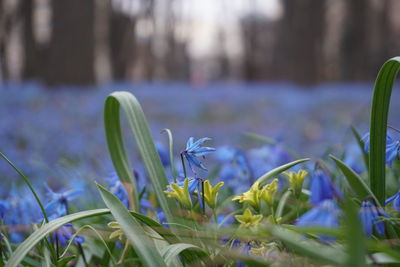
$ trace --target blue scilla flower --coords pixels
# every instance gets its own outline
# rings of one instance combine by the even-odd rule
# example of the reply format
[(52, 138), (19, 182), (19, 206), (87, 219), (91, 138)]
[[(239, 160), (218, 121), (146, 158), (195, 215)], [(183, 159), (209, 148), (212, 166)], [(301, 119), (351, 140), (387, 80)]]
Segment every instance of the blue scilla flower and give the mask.
[[(391, 166), (392, 168), (392, 163), (398, 154), (400, 150), (400, 141), (396, 141), (391, 137), (387, 134), (386, 141), (386, 162), (390, 168)], [(364, 143), (364, 148), (365, 152), (369, 153), (370, 149), (370, 133), (366, 133), (362, 138), (361, 141), (365, 142)]]
[(7, 202), (4, 201), (0, 201), (0, 219), (3, 219), (8, 207)]
[[(316, 206), (307, 212), (297, 219), (296, 224), (297, 226), (304, 227), (315, 226), (313, 227), (335, 228), (339, 228), (339, 219), (340, 211), (336, 203), (332, 199), (327, 199), (322, 202), (317, 206)], [(334, 238), (324, 235), (318, 237), (323, 241), (330, 241), (334, 240)]]
[(362, 223), (364, 232), (367, 237), (371, 237), (373, 233), (373, 229), (375, 229), (376, 233), (380, 235), (384, 235), (385, 233), (385, 228), (384, 223), (381, 219), (382, 216), (387, 217), (388, 217), (388, 215), (369, 200), (367, 199), (362, 202), (361, 208), (359, 212), (360, 219)]
[(318, 169), (314, 172), (314, 174), (311, 180), (310, 187), (311, 195), (310, 200), (313, 205), (317, 205), (323, 201), (327, 199), (341, 198), (342, 195), (338, 188), (333, 184), (327, 174), (326, 174), (322, 171)]
[(393, 206), (394, 210), (398, 211), (399, 213), (400, 211), (400, 189), (396, 194), (389, 198), (385, 201), (385, 205), (389, 204), (389, 203), (393, 202)]
[(205, 156), (205, 155), (215, 151), (215, 148), (207, 147), (202, 147), (201, 145), (206, 141), (210, 140), (212, 139), (207, 137), (199, 139), (195, 143), (193, 137), (190, 137), (186, 145), (186, 149), (180, 153), (186, 158), (192, 171), (194, 172), (194, 166), (195, 166), (201, 169), (206, 170), (206, 169), (203, 164), (199, 161), (197, 157)]
[(74, 189), (61, 192), (62, 193), (54, 192), (46, 183), (45, 186), (48, 192), (47, 193), (48, 197), (51, 199), (49, 203), (45, 206), (45, 209), (48, 214), (57, 214), (57, 216), (63, 216), (68, 214), (68, 210), (69, 202), (79, 196), (82, 192), (82, 190), (78, 189)]
[(109, 191), (115, 195), (124, 205), (125, 207), (129, 209), (129, 200), (128, 193), (115, 172), (113, 172), (111, 176), (111, 177), (106, 179), (109, 185)]

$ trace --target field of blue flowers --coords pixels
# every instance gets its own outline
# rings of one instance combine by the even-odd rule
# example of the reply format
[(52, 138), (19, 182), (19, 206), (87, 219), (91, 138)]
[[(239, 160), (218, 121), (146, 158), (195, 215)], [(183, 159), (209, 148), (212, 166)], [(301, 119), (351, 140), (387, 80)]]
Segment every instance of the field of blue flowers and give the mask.
[[(115, 84), (97, 88), (61, 88), (57, 90), (47, 90), (35, 84), (2, 85), (0, 89), (0, 148), (1, 156), (0, 219), (0, 266), (287, 266), (321, 266), (327, 264), (341, 266), (380, 266), (400, 263), (399, 222), (400, 203), (399, 164), (400, 135), (396, 123), (398, 104), (394, 100), (388, 113), (392, 87), (400, 64), (397, 57), (384, 64), (375, 84), (364, 84), (324, 85), (309, 91), (289, 84), (218, 84), (202, 88), (193, 88), (184, 84)], [(392, 98), (399, 96), (394, 90)]]

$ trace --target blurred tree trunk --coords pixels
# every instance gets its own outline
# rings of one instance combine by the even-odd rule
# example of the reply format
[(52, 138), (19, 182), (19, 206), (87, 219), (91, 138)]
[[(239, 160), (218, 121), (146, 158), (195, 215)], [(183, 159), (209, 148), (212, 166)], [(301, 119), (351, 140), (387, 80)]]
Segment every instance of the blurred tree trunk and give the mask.
[(109, 43), (110, 41), (111, 61), (113, 78), (119, 80), (123, 80), (131, 78), (132, 76), (134, 65), (135, 54), (134, 54), (136, 43), (135, 33), (136, 19), (135, 17), (127, 15), (117, 11), (112, 11), (111, 17), (110, 38)]
[(346, 80), (361, 80), (365, 79), (368, 66), (368, 47), (367, 16), (369, 8), (368, 1), (362, 0), (352, 0), (350, 1), (345, 1), (347, 6), (345, 19), (343, 40), (341, 46), (341, 64), (340, 68), (341, 72), (341, 79)]
[(281, 20), (281, 25), (279, 37), (277, 44), (278, 59), (275, 63), (281, 75), (278, 79), (286, 80), (290, 80), (301, 83), (312, 83), (320, 81), (322, 75), (320, 66), (323, 55), (323, 44), (325, 24), (325, 10), (326, 0), (320, 0), (316, 1), (312, 0), (282, 0), (284, 14)]
[(95, 83), (94, 53), (94, 11), (95, 9), (94, 0), (52, 0), (52, 31), (47, 66), (47, 70), (45, 80), (48, 85), (91, 85)]
[(23, 21), (23, 36), (24, 58), (22, 74), (22, 78), (25, 80), (39, 79), (43, 78), (45, 65), (44, 58), (45, 48), (39, 46), (35, 40), (34, 31), (34, 0), (23, 0), (21, 4), (21, 17)]

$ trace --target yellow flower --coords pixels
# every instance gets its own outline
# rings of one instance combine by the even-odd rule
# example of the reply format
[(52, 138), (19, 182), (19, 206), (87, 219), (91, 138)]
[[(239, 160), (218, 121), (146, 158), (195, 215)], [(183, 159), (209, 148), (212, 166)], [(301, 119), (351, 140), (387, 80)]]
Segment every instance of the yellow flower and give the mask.
[(298, 173), (292, 172), (285, 172), (284, 174), (288, 177), (290, 186), (290, 188), (292, 191), (292, 192), (296, 198), (299, 198), (302, 188), (304, 180), (308, 174), (307, 171), (303, 170), (299, 170)]
[(255, 182), (252, 186), (249, 191), (246, 192), (239, 196), (235, 196), (232, 200), (232, 201), (239, 200), (240, 203), (246, 203), (252, 206), (255, 210), (259, 210), (260, 206), (260, 197), (262, 192), (261, 191), (259, 188), (259, 182)]
[(261, 191), (262, 192), (261, 195), (262, 199), (270, 206), (274, 205), (273, 204), (274, 197), (278, 188), (278, 179), (275, 178), (272, 182), (264, 186)]
[(241, 225), (239, 226), (244, 227), (253, 227), (258, 226), (259, 222), (262, 220), (263, 216), (261, 215), (253, 215), (249, 208), (248, 208), (244, 211), (243, 215), (236, 215), (235, 217), (238, 222), (240, 222)]
[(220, 187), (224, 185), (224, 182), (220, 182), (216, 184), (214, 188), (211, 185), (208, 179), (205, 181), (204, 182), (204, 197), (205, 201), (207, 204), (211, 209), (215, 209), (217, 202), (217, 197)]
[(174, 183), (168, 186), (168, 190), (164, 191), (165, 194), (169, 197), (176, 198), (185, 208), (190, 209), (192, 208), (192, 203), (189, 192), (188, 187), (189, 180), (186, 178), (183, 183), (183, 187), (180, 187), (178, 184)]

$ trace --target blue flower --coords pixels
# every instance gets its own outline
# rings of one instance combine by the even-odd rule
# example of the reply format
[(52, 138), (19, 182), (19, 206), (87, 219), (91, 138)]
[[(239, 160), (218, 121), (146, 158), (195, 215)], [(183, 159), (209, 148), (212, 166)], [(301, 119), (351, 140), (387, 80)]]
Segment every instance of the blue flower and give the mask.
[[(322, 202), (317, 206), (313, 208), (307, 212), (297, 219), (296, 225), (302, 227), (307, 227), (312, 226), (328, 228), (338, 228), (339, 224), (338, 220), (340, 212), (339, 208), (333, 200), (327, 199)], [(324, 235), (318, 237), (323, 241), (330, 241), (334, 240), (334, 238)]]
[[(386, 141), (386, 162), (390, 168), (391, 166), (392, 168), (392, 162), (396, 157), (398, 154), (400, 150), (400, 141), (396, 141), (388, 135), (387, 134)], [(364, 143), (364, 148), (365, 152), (369, 153), (370, 149), (370, 133), (366, 133), (362, 138), (361, 141), (365, 142)]]
[(56, 214), (59, 216), (63, 216), (68, 214), (68, 202), (74, 199), (83, 192), (81, 191), (83, 190), (75, 189), (65, 191), (61, 193), (59, 193), (52, 191), (50, 187), (46, 184), (45, 183), (46, 190), (47, 188), (48, 193), (47, 193), (51, 200), (45, 207), (46, 213), (51, 214)]
[(205, 155), (215, 151), (215, 148), (207, 147), (201, 147), (202, 144), (206, 141), (210, 140), (212, 139), (206, 137), (200, 139), (195, 142), (193, 137), (190, 137), (186, 144), (186, 148), (183, 152), (182, 150), (182, 155), (186, 158), (192, 171), (194, 172), (194, 168), (193, 167), (195, 166), (204, 170), (206, 170), (206, 169), (203, 164), (199, 161), (197, 157), (205, 156)]
[(7, 206), (8, 206), (6, 202), (2, 201), (0, 201), (0, 219), (3, 219), (5, 214), (7, 210)]
[(116, 173), (114, 172), (111, 177), (106, 179), (109, 185), (109, 191), (115, 195), (124, 205), (125, 207), (129, 209), (129, 199), (128, 194), (125, 188), (118, 177)]
[(320, 170), (316, 170), (313, 177), (312, 178), (310, 186), (311, 196), (310, 200), (313, 205), (317, 205), (323, 201), (324, 200), (328, 199), (332, 199), (336, 197), (341, 198), (341, 193), (338, 188), (334, 185), (332, 183), (330, 179), (324, 172)]
[(385, 205), (390, 204), (388, 203), (393, 202), (393, 206), (394, 210), (398, 211), (399, 213), (400, 211), (400, 189), (396, 194), (389, 198), (385, 201)]
[(368, 200), (364, 200), (362, 203), (361, 208), (359, 212), (360, 219), (362, 223), (365, 235), (368, 237), (371, 237), (373, 233), (373, 229), (375, 228), (376, 233), (380, 235), (384, 235), (385, 233), (385, 228), (384, 223), (381, 219), (380, 216), (388, 217), (388, 215), (381, 209), (375, 206), (372, 202)]

